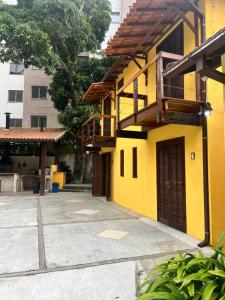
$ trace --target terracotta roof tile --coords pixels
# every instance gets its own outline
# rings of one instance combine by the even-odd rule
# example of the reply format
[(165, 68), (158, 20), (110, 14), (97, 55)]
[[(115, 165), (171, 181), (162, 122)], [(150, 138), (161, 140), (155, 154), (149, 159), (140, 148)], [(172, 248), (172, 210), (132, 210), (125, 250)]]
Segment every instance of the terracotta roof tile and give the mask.
[(59, 140), (65, 133), (65, 129), (44, 129), (44, 131), (40, 131), (40, 129), (32, 128), (12, 128), (8, 130), (3, 128), (0, 128), (0, 141), (7, 141), (11, 142), (20, 141), (41, 142), (55, 142)]

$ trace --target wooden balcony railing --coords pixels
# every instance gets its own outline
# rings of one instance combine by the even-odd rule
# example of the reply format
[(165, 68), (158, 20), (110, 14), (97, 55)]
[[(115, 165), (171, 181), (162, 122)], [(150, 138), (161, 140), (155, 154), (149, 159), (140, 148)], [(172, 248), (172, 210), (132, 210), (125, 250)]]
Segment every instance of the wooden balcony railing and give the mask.
[(115, 146), (116, 134), (116, 117), (112, 115), (103, 115), (99, 114), (93, 116), (84, 123), (82, 127), (82, 142), (83, 146), (98, 147), (113, 147)]
[[(183, 76), (176, 78), (172, 81), (163, 77), (164, 70), (167, 64), (175, 62), (183, 58), (181, 55), (165, 52), (160, 52), (154, 57), (148, 63), (126, 82), (123, 87), (118, 90), (116, 94), (117, 98), (117, 125), (118, 129), (124, 129), (132, 125), (143, 126), (146, 130), (169, 124), (180, 124), (199, 125), (199, 113), (201, 109), (201, 103), (196, 101), (184, 100), (184, 78)], [(148, 70), (152, 68), (156, 68), (156, 87), (152, 85), (152, 89), (156, 88), (156, 97), (155, 101), (148, 105), (146, 100), (143, 108), (139, 109), (138, 101), (145, 96), (139, 94), (138, 78)], [(120, 117), (120, 98), (124, 97), (126, 88), (127, 88), (133, 83), (133, 113), (121, 120)], [(149, 83), (150, 89), (151, 87), (151, 83)]]

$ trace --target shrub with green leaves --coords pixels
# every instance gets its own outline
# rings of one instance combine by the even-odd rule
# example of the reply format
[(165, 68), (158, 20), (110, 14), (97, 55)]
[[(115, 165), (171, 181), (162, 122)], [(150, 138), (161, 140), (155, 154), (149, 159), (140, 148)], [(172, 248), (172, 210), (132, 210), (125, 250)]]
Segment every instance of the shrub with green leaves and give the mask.
[(201, 253), (194, 254), (190, 253), (184, 254), (181, 253), (175, 257), (167, 260), (160, 265), (151, 272), (148, 275), (140, 289), (140, 295), (136, 300), (150, 300), (154, 299), (183, 300), (189, 299), (198, 300), (225, 300), (225, 253), (223, 249), (223, 243), (225, 236), (225, 231), (221, 237), (217, 245), (214, 249), (214, 254), (209, 257)]

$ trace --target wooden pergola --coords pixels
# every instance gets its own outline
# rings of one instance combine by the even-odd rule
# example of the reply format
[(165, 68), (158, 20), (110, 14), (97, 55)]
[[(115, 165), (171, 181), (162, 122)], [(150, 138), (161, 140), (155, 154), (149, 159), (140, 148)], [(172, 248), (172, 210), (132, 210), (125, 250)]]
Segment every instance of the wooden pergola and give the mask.
[(189, 21), (185, 15), (189, 11), (193, 11), (195, 3), (190, 0), (137, 0), (134, 4), (129, 13), (110, 42), (109, 42), (105, 52), (107, 56), (131, 56), (141, 54), (146, 54), (150, 48), (156, 44), (165, 33), (181, 19), (191, 28), (194, 33), (198, 34), (197, 28)]
[(88, 90), (83, 97), (83, 100), (87, 103), (95, 104), (99, 104), (101, 100), (109, 94), (113, 88), (114, 84), (113, 82), (101, 82), (97, 83), (94, 83), (90, 86)]
[[(0, 142), (5, 143), (33, 143), (31, 144), (37, 143), (40, 147), (40, 167), (41, 171), (40, 186), (40, 195), (45, 195), (45, 173), (46, 153), (46, 147), (48, 143), (53, 143), (57, 148), (57, 142), (62, 138), (65, 133), (65, 129), (42, 129), (42, 130), (34, 128), (12, 128), (10, 129), (0, 128)], [(56, 153), (57, 156), (57, 150)]]

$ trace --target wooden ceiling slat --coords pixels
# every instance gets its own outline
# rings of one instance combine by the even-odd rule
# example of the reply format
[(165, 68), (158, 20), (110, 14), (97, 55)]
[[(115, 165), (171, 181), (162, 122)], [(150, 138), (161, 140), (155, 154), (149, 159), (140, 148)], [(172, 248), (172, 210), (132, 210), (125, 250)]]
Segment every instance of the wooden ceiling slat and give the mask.
[(91, 103), (96, 104), (100, 102), (113, 88), (114, 83), (112, 82), (101, 82), (99, 83), (95, 83), (90, 86), (88, 90), (83, 97), (83, 100), (88, 103)]
[[(145, 53), (146, 48), (148, 48), (148, 43), (152, 44), (157, 37), (162, 35), (165, 30), (169, 27), (173, 26), (177, 20), (178, 14), (176, 10), (171, 5), (175, 5), (180, 8), (184, 13), (188, 11), (188, 0), (138, 0), (134, 3), (133, 7), (119, 28), (117, 32), (109, 43), (107, 48), (105, 51), (106, 55), (112, 56), (120, 54), (131, 54), (131, 43), (136, 42), (136, 49), (133, 49), (134, 53)], [(127, 52), (123, 50), (127, 47)], [(121, 45), (121, 48), (118, 46)]]

